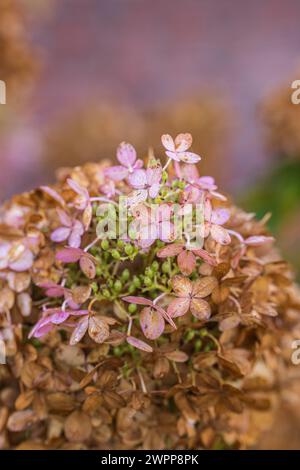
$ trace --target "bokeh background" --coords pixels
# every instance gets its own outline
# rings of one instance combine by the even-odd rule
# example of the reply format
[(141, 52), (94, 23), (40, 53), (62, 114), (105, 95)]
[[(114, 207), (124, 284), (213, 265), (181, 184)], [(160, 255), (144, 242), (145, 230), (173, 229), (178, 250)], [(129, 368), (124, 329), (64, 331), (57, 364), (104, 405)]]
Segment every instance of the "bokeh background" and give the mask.
[[(242, 206), (260, 216), (272, 211), (269, 224), (284, 254), (294, 264), (296, 276), (300, 275), (300, 107), (291, 103), (291, 82), (300, 78), (300, 2), (296, 0), (254, 0), (247, 2), (231, 0), (0, 0), (0, 78), (7, 84), (7, 105), (0, 105), (0, 203), (16, 193), (53, 181), (58, 167), (75, 165), (87, 161), (114, 157), (116, 147), (123, 139), (135, 145), (140, 155), (146, 154), (150, 144), (156, 150), (160, 150), (160, 135), (164, 133), (191, 132), (194, 138), (193, 149), (202, 155), (201, 173), (215, 176), (222, 190), (232, 194)], [(299, 448), (299, 410), (288, 410), (284, 408), (272, 433), (260, 444), (262, 448)]]

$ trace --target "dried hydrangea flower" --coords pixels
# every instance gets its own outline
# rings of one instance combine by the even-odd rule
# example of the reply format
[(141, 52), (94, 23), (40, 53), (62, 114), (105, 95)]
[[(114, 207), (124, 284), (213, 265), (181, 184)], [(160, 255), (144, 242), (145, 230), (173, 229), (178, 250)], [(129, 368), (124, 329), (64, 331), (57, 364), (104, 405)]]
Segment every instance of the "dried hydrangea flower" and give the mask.
[[(220, 193), (213, 178), (199, 175), (197, 167), (181, 160), (194, 161), (187, 149), (192, 141), (188, 135), (181, 135), (174, 140), (164, 139), (172, 150), (165, 167), (150, 154), (147, 170), (142, 170), (132, 146), (123, 144), (118, 152), (120, 167), (104, 173), (106, 165), (92, 164), (61, 171), (58, 185), (15, 197), (0, 210), (0, 337), (6, 347), (7, 365), (0, 368), (0, 425), (0, 447), (29, 448), (46, 444), (48, 448), (174, 448), (248, 447), (253, 445), (267, 414), (271, 418), (290, 369), (290, 345), (299, 331), (300, 299), (288, 265), (280, 259), (265, 226), (266, 218), (260, 221), (238, 209)], [(118, 223), (122, 216), (119, 204), (121, 197), (127, 197), (127, 225), (136, 235), (118, 232), (111, 238), (98, 230), (103, 221), (109, 222), (99, 209), (113, 208), (110, 218)], [(191, 218), (180, 235), (176, 219), (178, 213)], [(197, 220), (196, 204), (203, 209), (202, 223)], [(77, 241), (75, 247), (65, 245), (71, 234)], [(57, 227), (59, 241), (52, 242), (53, 230)], [(10, 433), (1, 428), (3, 415)], [(165, 170), (169, 164), (174, 165), (175, 172)], [(31, 434), (30, 440), (24, 437), (26, 428)], [(81, 224), (77, 235), (75, 220)], [(85, 425), (80, 429), (80, 419)]]

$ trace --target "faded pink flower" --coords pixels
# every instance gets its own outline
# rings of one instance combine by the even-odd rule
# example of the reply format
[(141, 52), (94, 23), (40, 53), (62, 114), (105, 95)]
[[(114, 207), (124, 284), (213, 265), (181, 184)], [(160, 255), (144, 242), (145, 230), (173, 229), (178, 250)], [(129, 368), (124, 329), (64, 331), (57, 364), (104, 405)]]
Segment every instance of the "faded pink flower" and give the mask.
[(29, 338), (34, 337), (38, 338), (43, 336), (53, 329), (56, 325), (60, 325), (64, 323), (71, 316), (77, 316), (88, 315), (89, 311), (87, 310), (71, 310), (67, 311), (60, 308), (53, 308), (49, 309), (44, 310), (42, 318), (38, 321), (29, 334)]
[(111, 179), (115, 181), (120, 181), (128, 177), (132, 173), (136, 170), (142, 168), (143, 164), (143, 161), (139, 159), (137, 161), (137, 156), (136, 151), (132, 145), (123, 141), (119, 146), (117, 150), (117, 158), (121, 165), (115, 166), (110, 167), (104, 170), (104, 174)]
[(97, 316), (91, 313), (79, 320), (74, 329), (70, 339), (70, 345), (74, 345), (78, 343), (83, 337), (87, 332), (92, 340), (99, 344), (101, 344), (109, 338), (110, 331), (109, 330), (109, 326), (114, 324), (116, 322), (113, 318), (101, 316)]
[(66, 305), (70, 308), (76, 310), (80, 308), (80, 305), (75, 302), (74, 301), (72, 297), (72, 293), (71, 289), (66, 288), (51, 281), (47, 281), (49, 282), (40, 283), (38, 287), (45, 289), (45, 294), (49, 297), (53, 298), (60, 297), (64, 297), (65, 299), (64, 305)]
[(191, 134), (187, 133), (183, 134), (178, 134), (175, 140), (168, 134), (162, 135), (161, 139), (162, 143), (166, 150), (166, 154), (169, 158), (178, 162), (183, 162), (192, 164), (196, 163), (201, 160), (200, 156), (192, 152), (187, 151), (192, 144), (192, 138)]
[(174, 228), (172, 222), (170, 221), (171, 213), (170, 205), (165, 204), (151, 209), (143, 204), (138, 204), (132, 211), (135, 218), (129, 225), (129, 231), (135, 239), (138, 245), (145, 249), (149, 247), (158, 239), (171, 242), (174, 238)]
[(230, 217), (230, 211), (225, 208), (219, 208), (213, 209), (211, 202), (208, 197), (205, 202), (204, 209), (204, 215), (205, 221), (203, 231), (204, 231), (203, 235), (204, 239), (210, 235), (216, 242), (222, 245), (227, 245), (231, 243), (231, 238), (229, 233), (222, 225), (228, 221)]
[(84, 227), (82, 223), (76, 219), (73, 219), (63, 210), (58, 207), (57, 212), (62, 226), (53, 231), (50, 237), (52, 241), (59, 243), (67, 240), (70, 247), (76, 248), (80, 247), (81, 242), (81, 238), (84, 233)]
[(58, 252), (56, 255), (56, 259), (62, 262), (67, 263), (79, 262), (80, 267), (82, 271), (89, 279), (93, 279), (96, 275), (95, 261), (94, 257), (85, 251), (79, 248), (66, 247)]
[(86, 231), (89, 227), (91, 222), (92, 216), (92, 206), (91, 202), (96, 198), (91, 198), (87, 189), (83, 187), (74, 180), (70, 178), (66, 180), (70, 187), (77, 195), (73, 201), (73, 205), (77, 210), (83, 211), (82, 216), (82, 221)]
[(207, 263), (213, 266), (217, 264), (215, 259), (206, 251), (203, 249), (198, 248), (198, 249), (190, 247), (186, 244), (182, 243), (175, 243), (166, 246), (162, 248), (156, 253), (159, 258), (165, 258), (170, 257), (177, 256), (177, 263), (179, 268), (182, 273), (188, 276), (193, 272), (196, 266), (196, 256), (198, 256), (202, 259)]
[(129, 175), (128, 180), (129, 184), (135, 189), (137, 189), (144, 193), (144, 200), (147, 200), (148, 194), (150, 198), (156, 198), (158, 194), (160, 189), (160, 185), (162, 174), (162, 169), (160, 166), (155, 168), (148, 168), (147, 170), (139, 169), (135, 170), (134, 172)]
[(203, 298), (209, 296), (217, 285), (217, 281), (214, 277), (208, 276), (202, 278), (194, 282), (194, 283), (184, 276), (178, 275), (171, 279), (171, 284), (174, 292), (177, 298), (170, 303), (166, 312), (173, 318), (185, 315), (190, 310), (193, 316), (200, 320), (205, 320), (209, 319), (211, 312), (210, 304)]
[(156, 304), (155, 301), (156, 300), (152, 301), (143, 297), (130, 296), (122, 297), (122, 300), (127, 302), (145, 306), (141, 313), (140, 318), (140, 324), (143, 332), (146, 337), (153, 340), (159, 337), (163, 333), (165, 326), (165, 320), (174, 328), (176, 329), (176, 326), (169, 314), (161, 307)]

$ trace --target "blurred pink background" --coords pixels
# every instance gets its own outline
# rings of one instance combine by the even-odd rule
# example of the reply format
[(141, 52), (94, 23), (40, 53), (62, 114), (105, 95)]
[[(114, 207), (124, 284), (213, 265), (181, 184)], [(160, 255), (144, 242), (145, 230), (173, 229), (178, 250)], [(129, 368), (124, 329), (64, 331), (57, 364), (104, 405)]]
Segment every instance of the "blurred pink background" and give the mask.
[[(222, 188), (235, 193), (252, 184), (272, 163), (265, 150), (261, 128), (257, 115), (257, 107), (266, 95), (293, 75), (300, 63), (300, 1), (293, 0), (253, 0), (247, 3), (236, 0), (167, 0), (155, 2), (151, 0), (46, 0), (42, 3), (32, 0), (23, 3), (26, 7), (26, 29), (35, 59), (39, 64), (39, 71), (25, 105), (10, 118), (10, 129), (0, 134), (0, 201), (13, 194), (53, 180), (55, 175), (43, 163), (45, 136), (52, 127), (64, 122), (64, 118), (88, 102), (116, 102), (135, 110), (146, 110), (153, 105), (170, 104), (208, 89), (211, 94), (226, 100), (232, 125), (224, 151), (224, 161), (218, 163), (226, 169), (221, 178)], [(120, 135), (119, 140), (127, 140), (127, 135)], [(0, 109), (5, 118), (6, 110)], [(169, 129), (161, 129), (162, 134)]]

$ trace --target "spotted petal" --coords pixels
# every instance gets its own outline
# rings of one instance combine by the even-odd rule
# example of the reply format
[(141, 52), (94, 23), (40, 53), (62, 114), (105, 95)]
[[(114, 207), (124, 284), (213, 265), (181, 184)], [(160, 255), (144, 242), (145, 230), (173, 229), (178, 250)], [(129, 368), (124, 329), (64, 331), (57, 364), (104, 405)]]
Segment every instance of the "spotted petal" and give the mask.
[(192, 292), (193, 288), (193, 284), (192, 283), (187, 277), (180, 275), (175, 275), (171, 280), (171, 285), (176, 295), (180, 297), (185, 297), (189, 296)]
[(162, 258), (176, 256), (184, 249), (184, 245), (182, 244), (175, 243), (166, 246), (160, 249), (157, 253), (157, 257)]
[(211, 314), (211, 309), (209, 303), (202, 299), (197, 298), (193, 298), (190, 305), (190, 309), (193, 316), (200, 320), (208, 320)]
[(222, 245), (226, 245), (230, 244), (231, 240), (231, 238), (229, 234), (226, 229), (225, 229), (219, 225), (217, 225), (213, 224), (211, 227), (211, 232), (210, 230), (211, 236), (216, 242), (221, 244)]
[(132, 336), (128, 336), (126, 339), (127, 342), (134, 347), (141, 350), (145, 352), (153, 352), (153, 348), (145, 342), (139, 339)]
[(163, 333), (165, 326), (165, 322), (160, 312), (157, 311), (150, 307), (147, 307), (142, 310), (140, 317), (140, 323), (142, 330), (147, 339), (153, 340), (157, 339)]
[(184, 315), (188, 312), (190, 305), (190, 299), (185, 297), (180, 298), (180, 297), (173, 300), (172, 300), (167, 309), (167, 312), (170, 317), (173, 318), (179, 317)]
[(73, 331), (70, 340), (70, 345), (74, 345), (76, 344), (82, 339), (86, 332), (88, 328), (89, 324), (89, 320), (88, 316), (84, 316), (77, 324), (77, 325)]
[(174, 152), (175, 150), (175, 143), (172, 137), (168, 134), (163, 134), (161, 138), (162, 145), (169, 151)]
[(136, 160), (137, 156), (136, 151), (132, 145), (128, 143), (124, 142), (122, 142), (119, 146), (117, 150), (117, 158), (120, 163), (124, 166), (128, 168), (133, 166)]
[(120, 181), (124, 179), (128, 176), (128, 170), (126, 167), (122, 166), (113, 166), (104, 170), (104, 172), (105, 176), (113, 180), (114, 181)]
[(128, 181), (131, 186), (136, 189), (144, 189), (147, 184), (147, 176), (146, 171), (142, 169), (137, 169), (139, 170), (136, 170), (128, 176)]
[(185, 275), (189, 276), (194, 270), (196, 266), (196, 260), (194, 255), (192, 251), (187, 250), (183, 250), (178, 256), (177, 260), (180, 271)]

